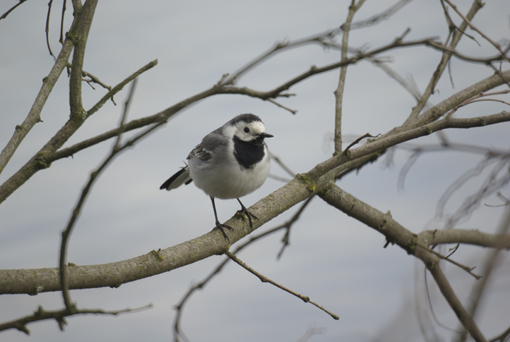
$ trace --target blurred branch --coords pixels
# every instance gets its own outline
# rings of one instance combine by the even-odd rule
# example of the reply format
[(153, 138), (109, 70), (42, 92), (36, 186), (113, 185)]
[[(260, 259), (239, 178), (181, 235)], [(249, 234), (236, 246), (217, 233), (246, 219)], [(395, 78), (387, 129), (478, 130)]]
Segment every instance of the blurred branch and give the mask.
[[(447, 0), (442, 0), (449, 4), (452, 9), (463, 19), (464, 23), (468, 25), (471, 29), (475, 31), (496, 48), (505, 60), (510, 61), (501, 48), (501, 46), (493, 41), (486, 35), (470, 22), (471, 18), (469, 18), (463, 15), (451, 1)], [(482, 1), (478, 0), (482, 6)]]
[[(481, 281), (475, 283), (472, 288), (469, 296), (470, 300), (467, 310), (471, 317), (475, 317), (483, 296), (486, 292), (487, 285), (491, 277), (494, 273), (494, 269), (497, 267), (498, 261), (500, 258), (500, 252), (503, 247), (504, 249), (504, 238), (499, 241), (499, 245), (488, 252), (482, 267), (482, 277)], [(506, 235), (509, 245), (505, 248), (510, 249), (510, 234), (508, 234), (510, 230), (510, 208), (507, 208), (502, 215), (502, 219), (497, 230), (497, 235)], [(466, 341), (467, 337), (465, 329), (458, 337), (457, 341), (461, 342)]]
[(337, 321), (339, 318), (338, 316), (332, 313), (316, 303), (310, 300), (309, 296), (304, 296), (277, 283), (267, 277), (256, 271), (252, 268), (247, 265), (233, 254), (227, 250), (225, 253), (229, 258), (248, 271), (258, 277), (261, 281), (265, 283), (267, 282), (279, 288), (284, 291), (289, 293), (299, 298), (305, 302), (305, 303), (309, 303), (315, 306), (328, 314)]
[(437, 217), (444, 217), (444, 209), (451, 196), (463, 186), (471, 179), (478, 176), (490, 166), (493, 166), (489, 173), (485, 178), (479, 189), (466, 198), (455, 212), (447, 216), (446, 226), (450, 227), (456, 224), (462, 218), (467, 216), (477, 207), (481, 205), (483, 199), (491, 195), (510, 182), (510, 173), (507, 171), (510, 164), (510, 154), (495, 158), (494, 156), (488, 155), (474, 168), (467, 171), (448, 187), (439, 200), (437, 207)]
[[(406, 143), (393, 147), (396, 149), (408, 150), (412, 151), (411, 155), (405, 163), (399, 174), (398, 183), (398, 189), (404, 189), (404, 185), (405, 179), (412, 166), (415, 164), (418, 159), (426, 153), (437, 152), (444, 152), (453, 151), (471, 153), (485, 156), (484, 160), (478, 166), (482, 168), (485, 168), (491, 164), (486, 161), (497, 158), (500, 159), (510, 159), (510, 150), (508, 151), (469, 144), (451, 142), (447, 140), (445, 135), (440, 136), (441, 142), (437, 145), (419, 145), (410, 143)], [(393, 158), (391, 154), (389, 158)], [(388, 163), (392, 161), (387, 161)]]
[(491, 339), (490, 342), (507, 342), (510, 335), (510, 327), (504, 331), (504, 332), (497, 336)]
[(324, 328), (318, 328), (311, 326), (310, 326), (300, 339), (296, 342), (307, 342), (313, 335), (317, 335), (325, 333), (326, 329)]
[[(451, 52), (443, 52), (441, 59), (436, 68), (426, 88), (416, 106), (412, 110), (408, 118), (403, 126), (413, 125), (415, 121), (420, 119), (421, 115), (420, 114), (434, 91), (437, 84), (451, 58), (452, 54)], [(451, 40), (448, 46), (449, 50), (455, 50), (462, 36), (462, 32), (466, 29), (467, 25), (464, 21), (458, 31), (451, 27), (450, 26), (451, 34)], [(466, 17), (471, 20), (482, 7), (483, 5), (480, 0), (474, 0), (472, 5)]]
[(315, 166), (308, 174), (313, 179), (320, 177), (331, 170), (337, 173), (341, 172), (340, 168), (344, 164), (355, 159), (363, 157), (372, 153), (381, 152), (390, 147), (419, 137), (428, 135), (434, 132), (449, 128), (463, 128), (480, 127), (506, 121), (510, 121), (510, 112), (501, 112), (501, 113), (480, 117), (464, 119), (459, 119), (447, 118), (433, 122), (429, 124), (391, 135), (384, 135), (380, 138), (369, 142), (358, 148), (349, 150), (349, 153), (343, 153), (333, 157)]
[(452, 288), (438, 263), (425, 263), (428, 269), (434, 278), (441, 292), (465, 329), (469, 332), (473, 339), (478, 342), (485, 342), (487, 341), (472, 318), (462, 305)]
[(378, 14), (371, 17), (367, 19), (356, 22), (349, 25), (351, 30), (356, 29), (364, 28), (370, 26), (375, 25), (382, 21), (387, 19), (398, 11), (412, 0), (400, 0), (392, 6)]
[[(463, 325), (470, 333), (476, 341), (486, 341), (473, 320), (463, 307), (450, 286), (439, 265), (439, 258), (434, 254), (430, 253), (427, 247), (430, 243), (423, 235), (417, 235), (405, 228), (393, 219), (389, 211), (385, 214), (367, 204), (344, 191), (335, 185), (333, 185), (326, 191), (319, 193), (320, 197), (329, 204), (340, 210), (346, 214), (363, 223), (384, 235), (388, 243), (396, 244), (412, 255), (420, 259), (430, 271), (444, 296), (457, 315), (460, 321)], [(421, 245), (425, 248), (416, 248), (417, 245)]]

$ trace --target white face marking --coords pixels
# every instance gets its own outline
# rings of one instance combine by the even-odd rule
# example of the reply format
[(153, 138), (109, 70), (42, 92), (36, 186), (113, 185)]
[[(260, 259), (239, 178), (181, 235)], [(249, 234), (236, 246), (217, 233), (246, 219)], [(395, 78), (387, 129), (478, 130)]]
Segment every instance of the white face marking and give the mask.
[(238, 122), (234, 127), (234, 135), (240, 139), (244, 141), (249, 141), (257, 138), (261, 134), (265, 133), (265, 128), (262, 122), (258, 121), (253, 121), (248, 123), (244, 122)]

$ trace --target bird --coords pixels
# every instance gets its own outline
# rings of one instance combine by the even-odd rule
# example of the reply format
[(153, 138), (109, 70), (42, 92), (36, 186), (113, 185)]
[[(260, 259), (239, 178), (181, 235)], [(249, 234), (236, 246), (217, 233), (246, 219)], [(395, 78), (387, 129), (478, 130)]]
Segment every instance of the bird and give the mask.
[(205, 136), (200, 143), (187, 155), (187, 164), (174, 174), (160, 186), (160, 189), (169, 191), (177, 188), (183, 184), (187, 185), (192, 182), (209, 196), (212, 203), (215, 219), (215, 229), (219, 229), (225, 238), (229, 239), (224, 229), (234, 230), (229, 226), (219, 222), (215, 203), (215, 199), (237, 199), (241, 207), (240, 213), (247, 215), (250, 227), (253, 231), (252, 219), (258, 219), (254, 214), (250, 213), (239, 198), (251, 193), (261, 187), (265, 181), (270, 171), (270, 156), (265, 139), (274, 136), (265, 132), (265, 127), (261, 119), (253, 114), (242, 114), (235, 117), (220, 127)]

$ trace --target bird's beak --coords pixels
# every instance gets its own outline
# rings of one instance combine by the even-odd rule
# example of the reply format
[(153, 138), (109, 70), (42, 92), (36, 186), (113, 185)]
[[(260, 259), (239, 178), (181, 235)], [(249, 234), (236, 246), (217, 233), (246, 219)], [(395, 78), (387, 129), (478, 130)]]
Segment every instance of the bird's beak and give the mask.
[(275, 136), (272, 135), (267, 133), (263, 133), (259, 135), (265, 138), (270, 138)]

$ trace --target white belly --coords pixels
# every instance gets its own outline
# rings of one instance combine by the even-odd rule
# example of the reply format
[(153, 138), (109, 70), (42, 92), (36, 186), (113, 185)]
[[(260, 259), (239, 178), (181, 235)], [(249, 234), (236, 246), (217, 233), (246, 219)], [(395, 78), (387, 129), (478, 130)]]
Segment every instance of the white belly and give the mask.
[[(269, 155), (267, 152), (264, 159), (252, 169), (242, 169), (240, 165), (235, 161), (234, 157), (228, 162), (217, 165), (205, 164), (192, 158), (189, 162), (189, 171), (195, 185), (209, 195), (216, 198), (225, 199), (238, 198), (247, 195), (262, 186), (268, 176), (270, 169), (270, 160)], [(226, 165), (234, 165), (231, 167)]]

